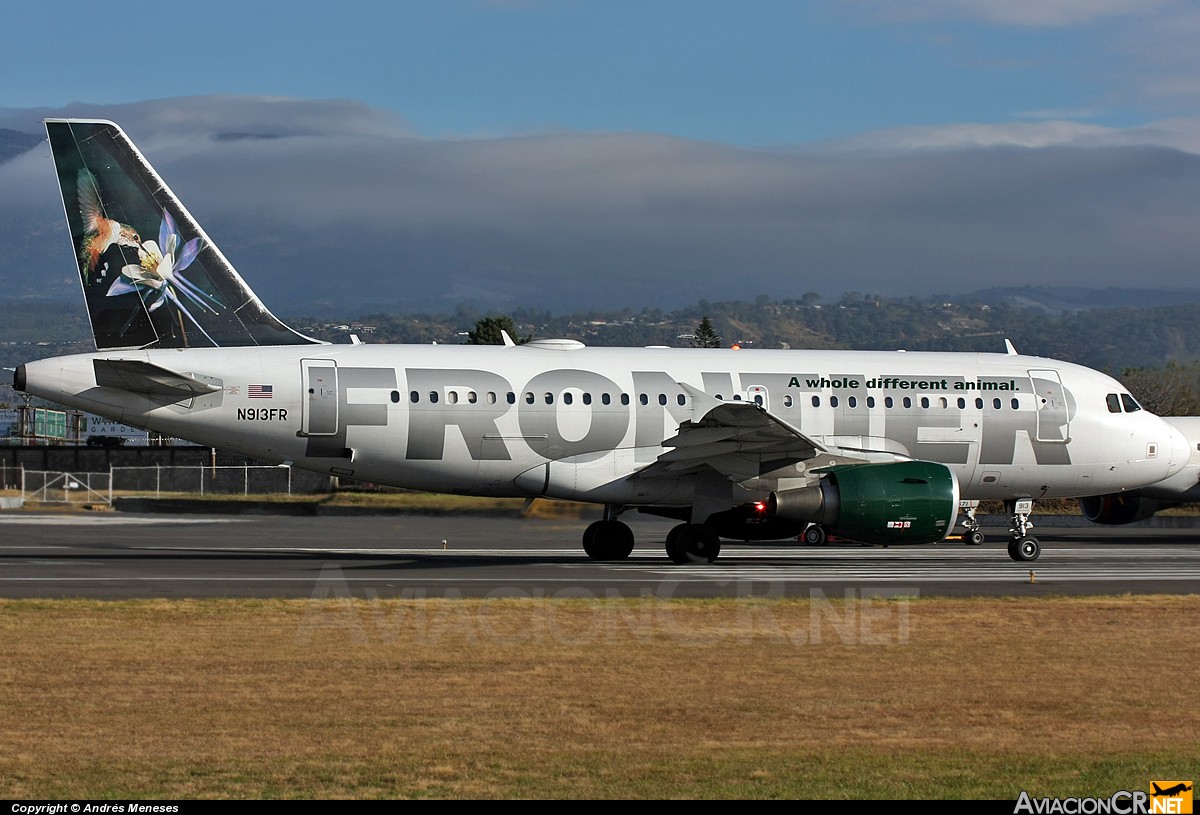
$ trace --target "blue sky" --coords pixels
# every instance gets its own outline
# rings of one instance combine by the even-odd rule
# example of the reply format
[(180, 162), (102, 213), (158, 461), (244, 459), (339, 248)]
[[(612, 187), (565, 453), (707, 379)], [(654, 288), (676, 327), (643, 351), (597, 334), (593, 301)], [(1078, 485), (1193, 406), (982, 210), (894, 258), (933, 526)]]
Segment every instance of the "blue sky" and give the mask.
[[(556, 129), (653, 132), (751, 146), (805, 142), (900, 126), (1011, 122), (1066, 116), (1119, 127), (1151, 121), (1197, 103), (1165, 91), (1171, 68), (1162, 50), (1191, 50), (1189, 40), (1171, 25), (1173, 19), (1195, 27), (1200, 16), (1192, 3), (1119, 0), (911, 0), (896, 3), (669, 0), (654, 2), (544, 0), (342, 3), (212, 2), (190, 6), (132, 1), (107, 6), (69, 1), (10, 8), (0, 38), (4, 82), (0, 107), (35, 107), (79, 102), (114, 103), (214, 93), (360, 100), (405, 116), (426, 136), (493, 135)], [(1197, 60), (1180, 52), (1177, 81), (1193, 84)]]
[[(1200, 232), (1200, 5), (1188, 0), (818, 0), (795, 2), (519, 0), (312, 4), (252, 2), (86, 4), (70, 1), (10, 8), (0, 32), (0, 127), (38, 133), (43, 116), (99, 116), (120, 122), (266, 301), (291, 306), (449, 308), (462, 301), (554, 308), (665, 306), (766, 294), (966, 292), (990, 286), (1027, 284), (1193, 288)], [(0, 163), (0, 279), (15, 296), (74, 296), (69, 245), (61, 238), (62, 210), (44, 149)], [(246, 143), (244, 135), (271, 136), (270, 143)]]

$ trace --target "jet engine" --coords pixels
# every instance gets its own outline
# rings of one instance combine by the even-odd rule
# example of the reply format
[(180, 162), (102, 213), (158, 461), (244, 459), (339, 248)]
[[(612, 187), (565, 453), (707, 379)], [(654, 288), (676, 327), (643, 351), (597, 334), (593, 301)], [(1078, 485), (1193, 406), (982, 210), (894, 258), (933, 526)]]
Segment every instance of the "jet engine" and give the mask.
[(1079, 499), (1080, 509), (1085, 519), (1094, 523), (1109, 525), (1119, 525), (1131, 523), (1151, 517), (1159, 510), (1179, 505), (1176, 503), (1147, 498), (1137, 489), (1127, 492), (1087, 497)]
[(923, 461), (896, 462), (835, 466), (824, 470), (817, 484), (771, 493), (768, 503), (768, 514), (775, 519), (819, 524), (828, 533), (863, 543), (884, 544), (919, 544), (940, 541), (953, 529), (957, 515), (959, 492), (954, 474), (944, 465)]

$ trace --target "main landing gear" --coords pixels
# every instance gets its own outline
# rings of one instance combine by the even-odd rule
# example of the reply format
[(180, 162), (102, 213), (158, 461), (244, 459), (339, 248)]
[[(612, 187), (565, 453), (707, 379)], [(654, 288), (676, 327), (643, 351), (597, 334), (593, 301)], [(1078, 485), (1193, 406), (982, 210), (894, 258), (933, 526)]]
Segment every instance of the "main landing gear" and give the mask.
[(716, 532), (704, 524), (683, 523), (671, 528), (666, 539), (666, 553), (675, 564), (700, 563), (713, 563), (720, 553), (720, 539)]
[(1009, 531), (1012, 538), (1008, 546), (1008, 554), (1014, 561), (1023, 562), (1036, 560), (1040, 554), (1040, 543), (1037, 538), (1029, 535), (1028, 530), (1034, 525), (1029, 520), (1029, 516), (1032, 510), (1032, 499), (1022, 499), (1013, 501), (1005, 501), (1006, 512), (1010, 513), (1013, 526)]
[(967, 545), (980, 545), (984, 543), (985, 537), (981, 530), (981, 524), (976, 516), (979, 501), (965, 501), (959, 506), (963, 509), (961, 523), (965, 530), (964, 541)]
[[(628, 559), (634, 547), (634, 535), (629, 526), (617, 519), (624, 507), (617, 505), (605, 505), (604, 518), (589, 525), (583, 535), (583, 549), (591, 559), (601, 561), (618, 561)], [(698, 563), (710, 563), (716, 560), (720, 551), (720, 538), (713, 529), (703, 524), (684, 523), (673, 527), (667, 535), (666, 550), (668, 557), (677, 564)]]
[(617, 519), (622, 508), (614, 505), (605, 505), (604, 518), (589, 525), (585, 530), (583, 537), (583, 547), (586, 554), (594, 560), (605, 561), (617, 561), (627, 559), (633, 550), (635, 542), (633, 533), (629, 526)]

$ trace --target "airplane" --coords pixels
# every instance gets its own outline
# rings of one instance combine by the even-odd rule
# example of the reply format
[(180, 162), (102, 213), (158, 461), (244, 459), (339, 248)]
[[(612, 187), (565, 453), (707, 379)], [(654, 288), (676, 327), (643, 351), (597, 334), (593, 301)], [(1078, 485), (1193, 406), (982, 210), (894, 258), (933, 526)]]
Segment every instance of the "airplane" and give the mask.
[(1082, 497), (1079, 501), (1082, 514), (1089, 521), (1104, 525), (1123, 525), (1147, 519), (1161, 511), (1191, 503), (1200, 503), (1200, 417), (1162, 417), (1176, 427), (1188, 440), (1190, 459), (1182, 469), (1160, 482), (1126, 492)]
[(1151, 795), (1157, 797), (1161, 796), (1172, 797), (1179, 795), (1180, 793), (1192, 790), (1193, 786), (1183, 782), (1178, 783), (1164, 790), (1159, 787), (1157, 783), (1152, 782), (1153, 791)]
[(173, 437), (335, 476), (428, 491), (485, 496), (562, 499), (603, 505), (603, 516), (583, 531), (583, 550), (596, 561), (623, 561), (634, 550), (634, 533), (619, 517), (629, 509), (677, 520), (665, 539), (666, 555), (675, 563), (712, 563), (723, 540), (846, 539), (869, 545), (930, 544), (943, 540), (961, 523), (970, 544), (984, 541), (975, 512), (980, 500), (1001, 500), (1012, 520), (1007, 554), (1015, 561), (1033, 561), (1042, 551), (1030, 521), (1034, 499), (1126, 494), (1173, 477), (1189, 463), (1190, 442), (1175, 426), (1148, 412), (1115, 379), (1077, 364), (1015, 353), (974, 353), (587, 347), (567, 338), (490, 346), (446, 345), (327, 344), (299, 334), (267, 309), (118, 125), (104, 120), (49, 119), (45, 122), (97, 352), (27, 362), (15, 369), (14, 386), (30, 394)]

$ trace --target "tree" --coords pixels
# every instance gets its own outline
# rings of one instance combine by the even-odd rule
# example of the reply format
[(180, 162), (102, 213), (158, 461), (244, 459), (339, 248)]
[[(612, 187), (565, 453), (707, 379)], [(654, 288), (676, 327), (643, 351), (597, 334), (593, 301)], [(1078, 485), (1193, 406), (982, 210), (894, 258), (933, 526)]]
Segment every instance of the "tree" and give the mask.
[(722, 340), (720, 336), (716, 331), (709, 317), (705, 316), (695, 330), (695, 334), (693, 340), (693, 346), (701, 348), (716, 348), (722, 346)]
[(1180, 362), (1174, 360), (1159, 368), (1129, 368), (1124, 370), (1120, 379), (1144, 408), (1160, 416), (1191, 416), (1200, 414), (1200, 361)]
[(527, 336), (523, 338), (518, 335), (511, 318), (507, 316), (499, 317), (483, 317), (476, 321), (474, 330), (468, 332), (468, 344), (477, 345), (504, 345), (502, 331), (507, 332), (516, 344), (522, 344), (526, 342), (531, 338)]

